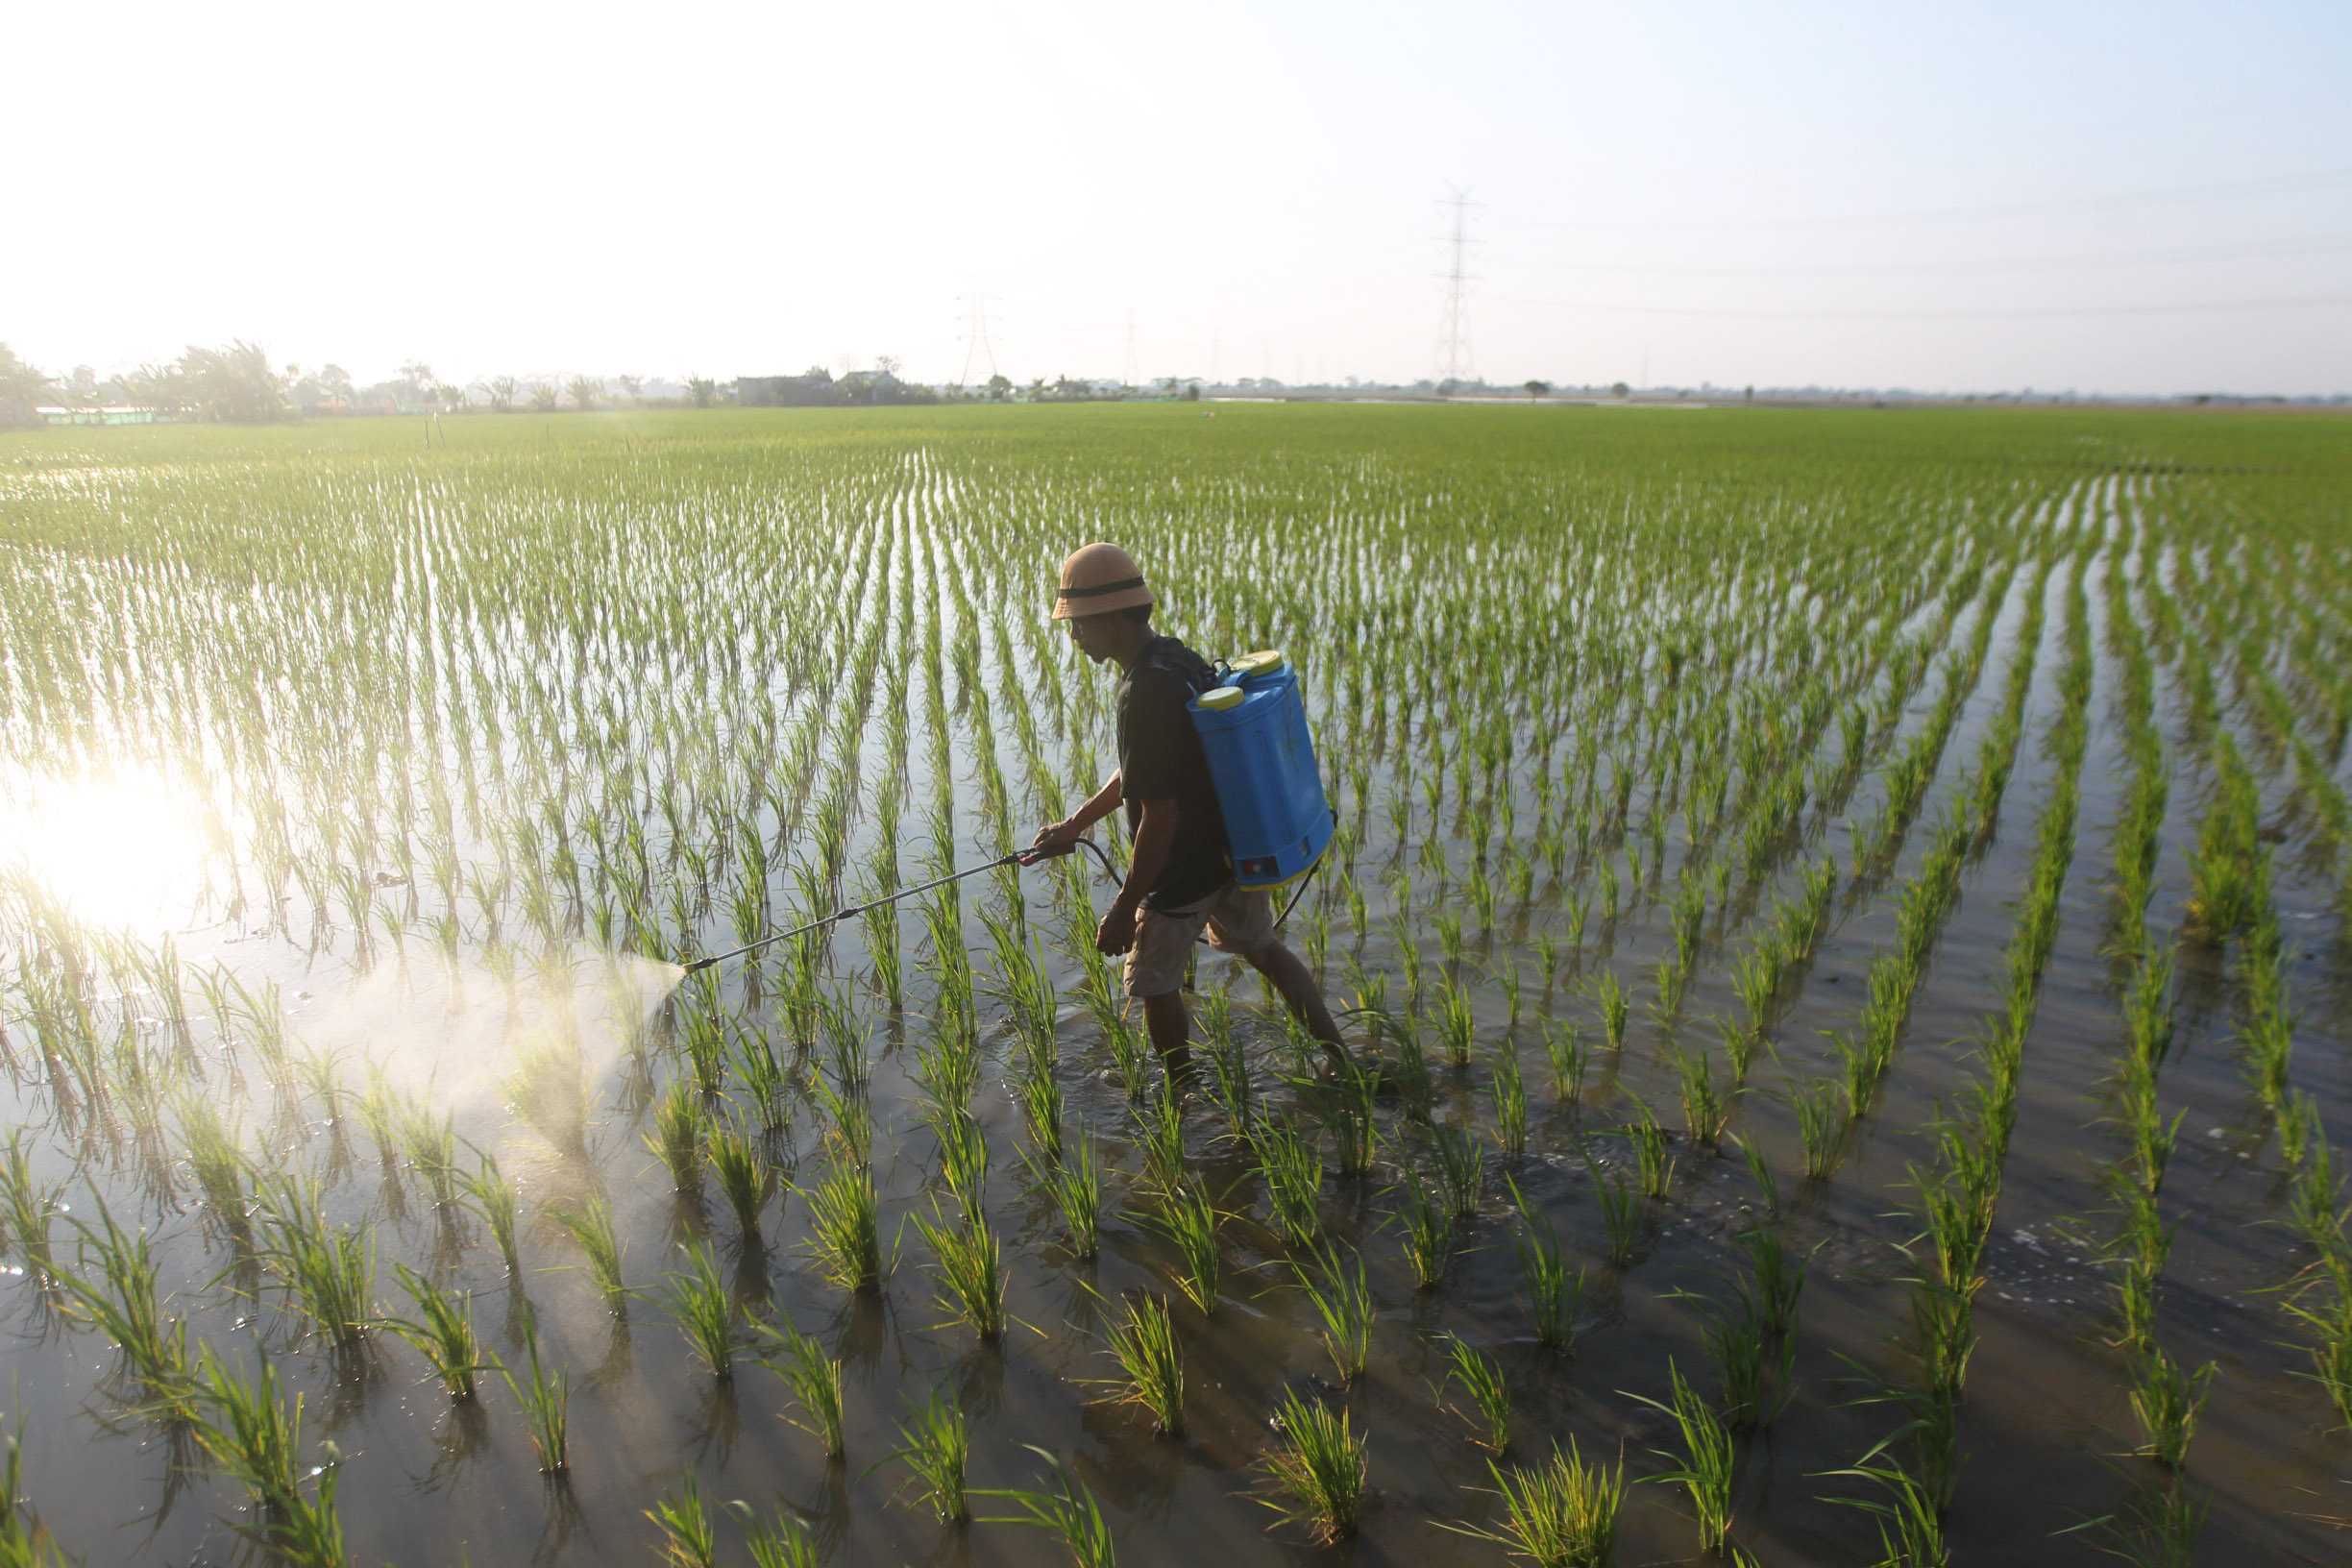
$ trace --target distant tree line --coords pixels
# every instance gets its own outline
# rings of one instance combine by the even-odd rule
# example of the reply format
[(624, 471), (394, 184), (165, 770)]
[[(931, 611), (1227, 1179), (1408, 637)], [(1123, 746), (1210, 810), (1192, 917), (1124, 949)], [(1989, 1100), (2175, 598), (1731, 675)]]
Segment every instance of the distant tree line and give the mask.
[[(261, 347), (239, 339), (222, 347), (189, 346), (179, 358), (102, 379), (87, 365), (55, 376), (28, 363), (0, 342), (0, 428), (39, 426), (42, 406), (86, 409), (132, 407), (152, 410), (160, 418), (253, 425), (307, 416), (487, 409), (491, 411), (591, 409), (618, 400), (633, 406), (645, 404), (646, 379), (626, 374), (607, 381), (579, 374), (560, 382), (499, 375), (460, 387), (437, 377), (429, 363), (411, 358), (393, 379), (359, 385), (340, 365), (273, 367)], [(885, 359), (891, 370), (844, 378), (852, 394), (835, 401), (930, 401), (929, 390), (894, 382), (895, 361)], [(725, 399), (716, 380), (692, 375), (658, 402), (705, 408)], [(882, 398), (853, 394), (879, 376), (903, 388), (903, 395)]]

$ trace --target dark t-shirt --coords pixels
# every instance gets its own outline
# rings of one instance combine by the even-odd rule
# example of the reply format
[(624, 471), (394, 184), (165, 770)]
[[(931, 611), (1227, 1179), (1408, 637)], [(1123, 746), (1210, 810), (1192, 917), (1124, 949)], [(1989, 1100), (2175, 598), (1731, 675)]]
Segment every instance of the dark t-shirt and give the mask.
[(1187, 906), (1217, 891), (1232, 876), (1225, 829), (1198, 733), (1186, 707), (1195, 689), (1173, 666), (1192, 670), (1194, 679), (1207, 679), (1208, 667), (1172, 636), (1147, 642), (1118, 689), (1116, 725), (1122, 794), (1131, 833), (1139, 826), (1142, 800), (1171, 798), (1178, 803), (1178, 822), (1167, 863), (1144, 900), (1148, 908), (1164, 909)]

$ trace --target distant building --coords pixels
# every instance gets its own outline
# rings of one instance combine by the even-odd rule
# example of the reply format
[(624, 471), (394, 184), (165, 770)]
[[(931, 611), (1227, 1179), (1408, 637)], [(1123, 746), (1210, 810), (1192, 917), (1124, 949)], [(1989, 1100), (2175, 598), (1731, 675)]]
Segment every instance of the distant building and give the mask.
[(820, 369), (798, 376), (739, 377), (736, 381), (736, 402), (743, 406), (788, 406), (829, 405), (840, 401), (839, 391), (830, 372)]

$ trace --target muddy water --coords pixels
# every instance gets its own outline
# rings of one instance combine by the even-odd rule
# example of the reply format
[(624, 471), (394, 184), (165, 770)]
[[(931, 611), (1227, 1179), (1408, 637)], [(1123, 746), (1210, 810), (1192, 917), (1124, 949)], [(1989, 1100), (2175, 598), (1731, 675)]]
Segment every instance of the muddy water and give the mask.
[[(1383, 1195), (1418, 1139), (1391, 1121), (1380, 1170), (1325, 1187), (1334, 1236), (1363, 1250), (1381, 1311), (1370, 1368), (1346, 1396), (1369, 1447), (1372, 1498), (1355, 1541), (1318, 1552), (1250, 1501), (1279, 1391), (1328, 1386), (1330, 1367), (1244, 1160), (1208, 1109), (1190, 1117), (1188, 1157), (1246, 1218), (1228, 1227), (1226, 1288), (1213, 1318), (1177, 1307), (1188, 1375), (1187, 1433), (1163, 1439), (1103, 1398), (1102, 1301), (1164, 1283), (1166, 1250), (1129, 1221), (1109, 1221), (1099, 1260), (1067, 1258), (1051, 1210), (1019, 1181), (1001, 1031), (992, 1031), (977, 1108), (995, 1155), (986, 1211), (1005, 1243), (1015, 1327), (993, 1347), (943, 1320), (913, 1230), (880, 1296), (845, 1299), (804, 1264), (799, 1200), (772, 1203), (765, 1249), (736, 1247), (731, 1222), (679, 1204), (650, 1153), (622, 1018), (603, 1024), (590, 1171), (551, 1156), (472, 1073), (523, 1023), (481, 975), (453, 996), (425, 950), (368, 974), (221, 926), (182, 933), (183, 955), (281, 982), (298, 1036), (365, 1033), (458, 1113), (460, 1134), (498, 1154), (533, 1202), (600, 1187), (613, 1197), (635, 1285), (653, 1287), (682, 1237), (714, 1236), (746, 1301), (817, 1335), (847, 1363), (848, 1458), (832, 1465), (790, 1424), (778, 1382), (745, 1360), (732, 1385), (713, 1384), (654, 1299), (612, 1319), (550, 1225), (526, 1232), (523, 1277), (509, 1280), (478, 1222), (434, 1213), (411, 1177), (382, 1168), (355, 1128), (273, 1128), (274, 1149), (331, 1174), (334, 1216), (376, 1226), (380, 1260), (432, 1261), (473, 1298), (486, 1341), (512, 1358), (527, 1313), (573, 1382), (571, 1480), (543, 1482), (513, 1403), (495, 1385), (476, 1409), (453, 1409), (407, 1348), (386, 1341), (359, 1372), (341, 1371), (294, 1341), (281, 1313), (240, 1296), (195, 1215), (154, 1188), (130, 1151), (39, 1138), (40, 1097), (20, 1093), (11, 1118), (35, 1127), (40, 1170), (151, 1224), (177, 1309), (223, 1354), (266, 1344), (343, 1468), (342, 1515), (363, 1560), (407, 1563), (647, 1561), (654, 1536), (641, 1510), (692, 1475), (707, 1495), (797, 1515), (837, 1563), (1058, 1561), (1038, 1532), (992, 1524), (947, 1531), (894, 1501), (895, 1423), (933, 1390), (950, 1391), (971, 1419), (973, 1486), (1034, 1484), (1041, 1468), (1023, 1444), (1072, 1457), (1131, 1563), (1495, 1561), (1501, 1553), (1433, 1528), (1491, 1521), (1483, 1462), (1432, 1395), (1451, 1333), (1495, 1355), (1511, 1380), (1522, 1459), (1556, 1436), (1654, 1473), (1664, 1420), (1626, 1395), (1663, 1396), (1669, 1360), (1702, 1375), (1701, 1298), (1725, 1292), (1762, 1198), (1739, 1163), (1678, 1147), (1678, 1178), (1629, 1269), (1610, 1268), (1580, 1139), (1607, 1140), (1634, 1102), (1674, 1104), (1666, 1045), (1710, 1039), (1709, 1015), (1733, 1013), (1728, 944), (1711, 943), (1676, 1026), (1637, 1017), (1622, 1061), (1600, 1063), (1582, 1104), (1554, 1107), (1542, 1083), (1535, 1019), (1592, 1013), (1573, 982), (1609, 967), (1639, 999), (1671, 937), (1655, 906), (1593, 931), (1560, 985), (1539, 991), (1531, 941), (1580, 889), (1538, 884), (1535, 901), (1476, 953), (1527, 970), (1529, 1017), (1516, 1033), (1539, 1113), (1530, 1157), (1513, 1167), (1490, 1152), (1481, 1211), (1440, 1289), (1414, 1290)], [(1849, 1022), (1923, 833), (1890, 877), (1843, 913), (1784, 1006), (1735, 1124), (1778, 1173), (1790, 1240), (1812, 1253), (1791, 1403), (1744, 1453), (1734, 1538), (1765, 1564), (1868, 1561), (1871, 1522), (1822, 1498), (1857, 1490), (1822, 1473), (1852, 1462), (1897, 1424), (1885, 1406), (1857, 1404), (1877, 1378), (1901, 1378), (1908, 1164), (1927, 1159), (1932, 1114), (1966, 1086), (2052, 773), (2039, 742), (2056, 712), (2064, 576), (2054, 577), (2022, 748), (1990, 849), (1968, 871), (1881, 1101), (1830, 1183), (1805, 1185), (1785, 1086), (1824, 1070), (1820, 1031)], [(2100, 1172), (2122, 1149), (2107, 1115), (2119, 1034), (2105, 874), (2123, 779), (2097, 572), (2091, 577), (2095, 723), (2059, 933), (2031, 1038), (1961, 1432), (1968, 1457), (1949, 1524), (1960, 1563), (2089, 1559), (2086, 1538), (2054, 1532), (2127, 1506), (2148, 1482), (2111, 1335)], [(2178, 1359), (2220, 1365), (2192, 1462), (2211, 1505), (2206, 1561), (2339, 1561), (2352, 1466), (2271, 1293), (2302, 1262), (2283, 1228), (2283, 1176), (2231, 1053), (2232, 983), (2193, 949), (2183, 958), (2181, 1042), (2165, 1074), (2166, 1104), (2189, 1115), (2163, 1198), (2177, 1230), (2160, 1332)], [(13, 1335), (3, 1352), (28, 1450), (25, 1488), (60, 1539), (92, 1562), (213, 1563), (246, 1559), (238, 1492), (112, 1398), (110, 1350), (17, 1274), (0, 1291)], [(2340, 1140), (2352, 1122), (2345, 944), (2324, 885), (2283, 860), (2276, 891), (2300, 1013), (2293, 1074)], [(889, 1226), (929, 1202), (937, 1162), (907, 1080), (926, 986), (905, 1018), (874, 1015), (876, 1172)], [(1533, 1345), (1512, 1252), (1506, 1175), (1554, 1222), (1589, 1282), (1578, 1348), (1564, 1359)], [(1130, 1197), (1137, 1164), (1100, 1041), (1073, 1007), (1059, 1031), (1071, 1115), (1105, 1137), (1114, 1210)], [(2178, 765), (2151, 926), (2179, 925), (2188, 848), (2208, 784), (2160, 678), (2160, 717)], [(1384, 822), (1375, 810), (1360, 866), (1369, 928), (1334, 924), (1331, 982), (1347, 951), (1394, 975)], [(1931, 822), (1967, 769), (2011, 652), (2022, 576), (1919, 821)], [(1620, 1531), (1620, 1562), (1689, 1559), (1696, 1538), (1671, 1488), (1636, 1486)], [(1442, 1113), (1488, 1124), (1484, 1067), (1445, 1090)], [(1244, 1036), (1270, 1053), (1276, 1035), (1250, 982), (1234, 986)], [(1846, 856), (1845, 827), (1876, 803), (1869, 781), (1810, 848)], [(1481, 1051), (1512, 1039), (1493, 992), (1481, 992)], [(862, 965), (861, 933), (845, 928), (833, 950), (844, 976)], [(784, 1158), (812, 1157), (814, 1117), (800, 1110)], [(965, 791), (966, 860), (988, 850)], [(1233, 983), (1231, 965), (1206, 959), (1201, 985)], [(1895, 744), (1924, 716), (1924, 687)]]

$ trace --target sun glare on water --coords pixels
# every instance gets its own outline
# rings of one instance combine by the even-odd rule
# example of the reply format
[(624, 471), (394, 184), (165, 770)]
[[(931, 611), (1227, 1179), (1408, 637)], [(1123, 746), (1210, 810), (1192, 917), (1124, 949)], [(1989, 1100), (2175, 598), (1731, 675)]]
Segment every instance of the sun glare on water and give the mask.
[(0, 799), (0, 876), (25, 876), (85, 924), (114, 929), (159, 929), (187, 918), (203, 885), (208, 838), (201, 801), (152, 771), (127, 770), (85, 778), (19, 777)]

